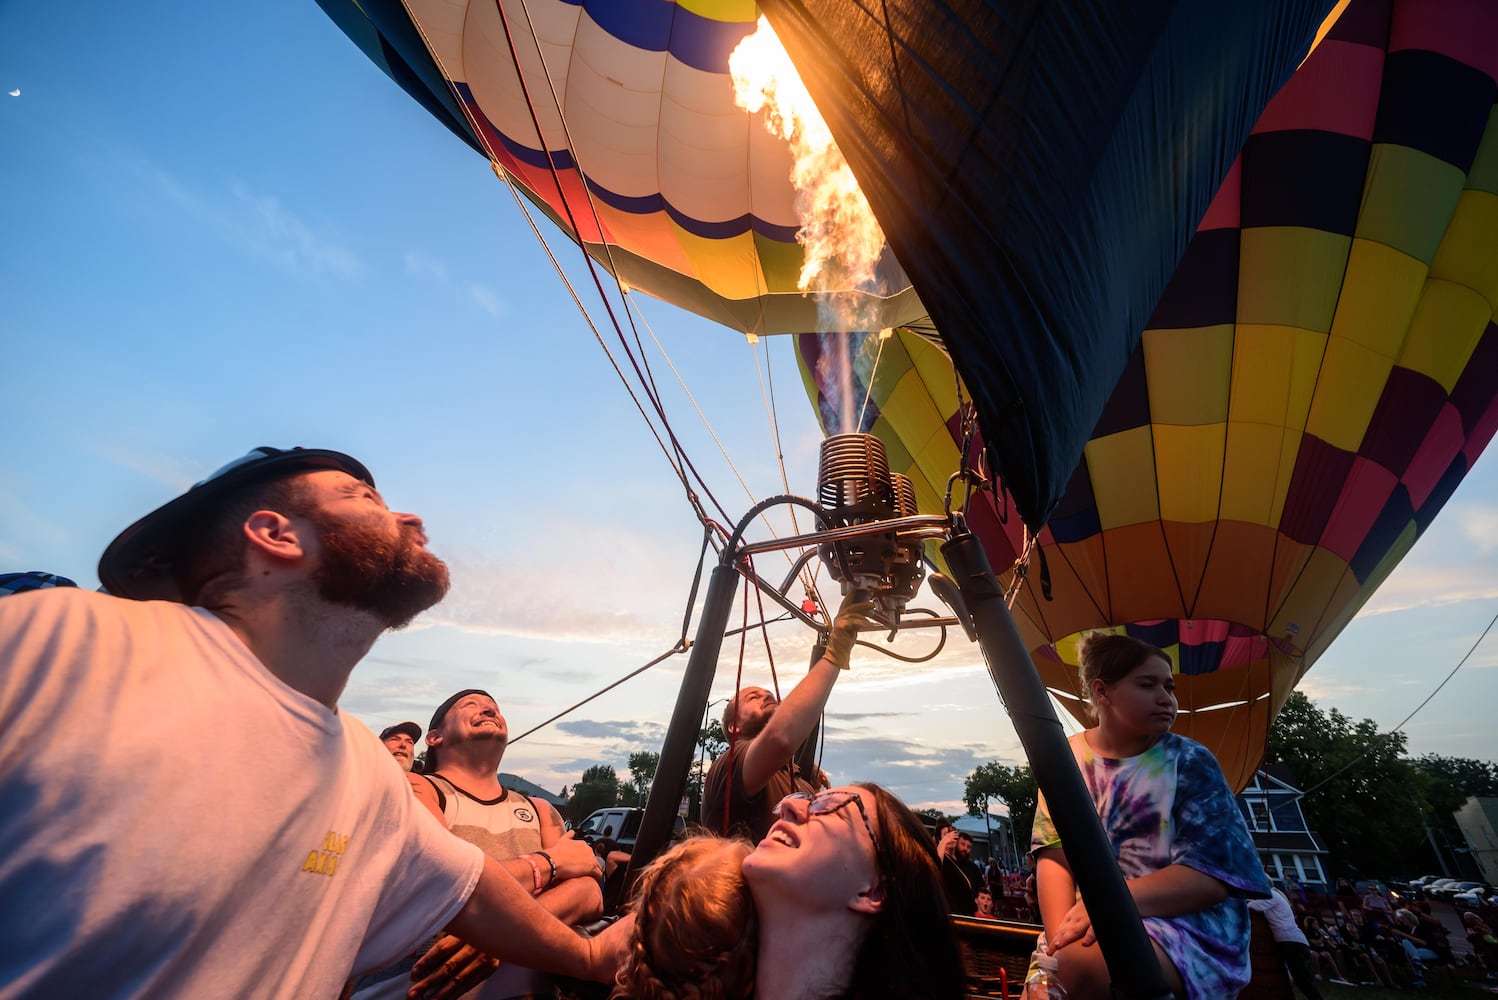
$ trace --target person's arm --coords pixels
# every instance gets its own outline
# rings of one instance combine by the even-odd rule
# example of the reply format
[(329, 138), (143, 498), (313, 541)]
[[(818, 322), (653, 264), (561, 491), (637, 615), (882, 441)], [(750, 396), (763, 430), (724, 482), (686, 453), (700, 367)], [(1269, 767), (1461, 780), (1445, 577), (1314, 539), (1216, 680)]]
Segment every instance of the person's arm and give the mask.
[[(534, 889), (536, 876), (539, 870), (542, 891), (557, 883), (581, 876), (596, 876), (598, 867), (591, 848), (586, 842), (576, 839), (569, 830), (543, 848), (550, 861), (538, 856), (539, 852), (527, 854), (497, 862), (502, 869), (509, 873), (518, 885), (529, 892)], [(553, 864), (557, 870), (554, 877), (551, 870)]]
[(500, 960), (509, 960), (535, 969), (600, 982), (611, 982), (620, 956), (601, 939), (583, 937), (548, 912), (497, 862), (486, 857), (483, 870), (475, 890), (446, 930), (468, 942), (481, 952)]
[(560, 882), (537, 898), (542, 906), (563, 922), (574, 925), (588, 922), (601, 916), (603, 912), (603, 897), (596, 866), (593, 874), (575, 877)]
[[(1076, 896), (1075, 883), (1061, 848), (1047, 848), (1037, 853), (1037, 892), (1048, 945), (1052, 953), (1075, 941), (1089, 946), (1096, 940), (1084, 902)], [(1126, 884), (1142, 917), (1171, 917), (1200, 911), (1228, 897), (1228, 888), (1217, 879), (1183, 865), (1172, 865), (1148, 875), (1127, 880)]]
[(859, 625), (867, 623), (867, 613), (873, 609), (872, 602), (855, 602), (851, 592), (843, 601), (829, 634), (827, 650), (807, 674), (787, 695), (764, 728), (747, 746), (740, 768), (740, 777), (745, 793), (752, 797), (763, 791), (773, 774), (786, 767), (796, 750), (807, 738), (817, 723), (839, 674), (848, 667)]
[(566, 923), (577, 924), (597, 919), (603, 912), (602, 890), (599, 881), (602, 875), (597, 856), (593, 854), (591, 845), (570, 837), (557, 810), (550, 803), (540, 802), (538, 811), (543, 849), (554, 856), (554, 848), (563, 843), (580, 845), (588, 848), (591, 864), (586, 873), (558, 880), (554, 886), (547, 888), (539, 898), (545, 908)]
[(1141, 917), (1172, 917), (1197, 912), (1217, 904), (1228, 897), (1229, 889), (1221, 880), (1182, 864), (1174, 864), (1144, 876), (1128, 880), (1127, 884)]
[(1069, 865), (1060, 847), (1039, 849), (1035, 856), (1035, 890), (1042, 923), (1045, 929), (1048, 942), (1054, 947), (1060, 947), (1054, 943), (1062, 921), (1076, 902), (1076, 887)]
[(406, 776), (416, 800), (429, 810), (446, 829), (448, 824), (443, 812), (443, 808), (436, 789), (430, 780), (423, 775), (412, 772), (407, 772)]
[[(412, 985), (407, 995), (417, 1000), (454, 1000), (478, 986), (496, 971), (499, 961), (455, 934), (449, 933), (443, 936), (414, 964), (411, 975)], [(545, 892), (537, 900), (544, 909), (568, 925), (596, 918), (602, 911), (601, 889), (596, 881), (585, 876), (560, 882), (555, 889)], [(598, 944), (595, 949), (606, 947)]]

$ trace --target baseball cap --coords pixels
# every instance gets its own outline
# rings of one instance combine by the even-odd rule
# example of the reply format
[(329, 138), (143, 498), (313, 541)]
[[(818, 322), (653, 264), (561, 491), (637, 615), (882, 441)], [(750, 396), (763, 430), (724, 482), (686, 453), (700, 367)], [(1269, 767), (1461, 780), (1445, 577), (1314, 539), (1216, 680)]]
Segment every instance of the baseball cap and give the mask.
[(307, 471), (329, 469), (341, 471), (374, 487), (374, 480), (365, 466), (344, 453), (322, 449), (260, 447), (220, 468), (183, 494), (132, 524), (109, 544), (99, 562), (98, 578), (111, 595), (137, 600), (183, 601), (173, 572), (185, 549), (192, 544), (205, 518), (226, 500), (245, 487)]
[(420, 741), (423, 731), (415, 721), (407, 721), (386, 727), (380, 734), (379, 738), (382, 742), (397, 734), (404, 733), (410, 736), (413, 741)]

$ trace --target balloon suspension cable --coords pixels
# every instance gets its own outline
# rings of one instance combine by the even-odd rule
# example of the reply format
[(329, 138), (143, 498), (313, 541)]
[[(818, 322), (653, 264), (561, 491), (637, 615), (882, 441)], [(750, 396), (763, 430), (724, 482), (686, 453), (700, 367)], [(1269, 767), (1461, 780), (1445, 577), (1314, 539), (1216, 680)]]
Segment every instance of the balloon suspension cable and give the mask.
[[(768, 341), (758, 337), (763, 342), (765, 355), (763, 368), (761, 368), (758, 350), (751, 350), (755, 363), (756, 373), (760, 383), (762, 399), (765, 405), (767, 420), (774, 444), (777, 464), (784, 493), (790, 495), (791, 489), (785, 464), (783, 448), (778, 419), (777, 399), (774, 388)], [(816, 599), (818, 567), (802, 573), (803, 590), (808, 599)], [(801, 534), (795, 506), (788, 508), (793, 533)]]
[(518, 735), (509, 739), (509, 744), (513, 745), (533, 733), (563, 718), (608, 692), (673, 656), (686, 652), (690, 647), (690, 640), (682, 639), (669, 650), (623, 676), (573, 705)]
[[(755, 501), (755, 496), (715, 429), (657, 336), (642, 310), (635, 308), (639, 313), (641, 322), (656, 348), (676, 379), (679, 386), (691, 405), (751, 503)], [(772, 436), (775, 440), (782, 481), (788, 493), (789, 486), (780, 449), (779, 433), (772, 416), (771, 421)], [(764, 525), (774, 534), (774, 526), (764, 517)], [(764, 379), (762, 373), (760, 379), (762, 398), (764, 395)], [(792, 513), (793, 528), (799, 533), (799, 528), (794, 521), (794, 507)], [(626, 292), (624, 297), (632, 303), (634, 298)], [(758, 354), (755, 354), (756, 370), (759, 371)], [(767, 416), (770, 411), (767, 402)]]
[[(615, 288), (620, 293), (639, 354), (631, 349), (617, 314), (598, 274), (598, 264), (587, 250), (577, 218), (565, 193), (555, 158), (542, 141), (548, 169), (563, 212), (580, 249), (591, 280), (637, 381), (670, 445), (668, 449), (659, 432), (591, 319), (587, 320), (598, 342), (668, 458), (700, 520), (706, 521), (695, 490), (700, 488), (718, 510), (720, 517), (727, 519), (727, 514), (687, 455), (666, 414), (629, 308), (629, 300), (623, 297), (623, 285), (615, 276)], [(544, 135), (529, 84), (522, 72), (513, 30), (502, 3), (495, 0), (495, 8), (505, 32), (506, 41), (536, 136)], [(561, 122), (568, 149), (576, 150), (533, 26), (529, 22), (529, 9), (522, 5), (552, 101)], [(510, 177), (503, 169), (485, 130), (479, 126), (454, 88), (453, 94), (469, 119), (471, 130), (480, 137), (491, 162), (509, 185)], [(587, 312), (523, 203), (520, 208), (585, 318)], [(579, 163), (577, 168), (590, 212), (599, 232), (603, 231), (594, 201)], [(607, 240), (600, 242), (612, 272), (616, 270)], [(698, 485), (694, 490), (684, 470), (689, 470)], [(444, 70), (451, 87), (451, 75)]]
[(862, 431), (864, 427), (864, 419), (867, 413), (884, 348), (888, 338), (880, 334), (878, 341), (878, 347), (872, 368), (869, 372), (864, 399), (861, 405), (855, 430)]
[(1302, 792), (1296, 798), (1303, 798), (1318, 790), (1355, 765), (1371, 752), (1378, 741), (1391, 738), (1401, 731), (1403, 727), (1435, 697), (1467, 662), (1498, 623), (1498, 612), (1493, 617), (1463, 657), (1429, 694), (1400, 722), (1386, 733), (1376, 734), (1364, 751), (1333, 773)]
[(510, 740), (511, 744), (562, 718), (663, 661), (669, 657), (689, 650), (691, 646), (689, 635), (692, 610), (695, 604), (710, 541), (713, 534), (713, 527), (709, 526), (704, 529), (703, 542), (687, 598), (680, 636), (674, 646), (664, 654), (648, 662), (566, 709)]
[[(587, 249), (570, 200), (566, 197), (556, 160), (542, 140), (548, 170), (562, 210), (583, 254), (584, 262), (613, 329), (637, 381), (632, 383), (609, 347), (536, 222), (510, 174), (501, 165), (488, 130), (482, 127), (476, 114), (451, 82), (454, 78), (437, 59), (453, 98), (464, 114), (472, 133), (478, 137), (496, 173), (505, 183), (536, 238), (676, 476), (699, 523), (722, 534), (721, 525), (704, 510), (698, 491), (713, 505), (722, 521), (730, 520), (725, 507), (719, 502), (682, 444), (667, 416), (634, 319), (638, 309), (619, 275), (609, 242), (600, 238), (599, 245), (625, 310), (638, 352), (632, 350), (598, 272), (598, 263)], [(576, 148), (527, 5), (520, 4), (550, 98), (563, 130), (566, 148), (571, 149), (588, 210), (599, 233), (605, 232), (597, 205), (582, 168), (575, 155)], [(495, 9), (505, 33), (507, 46), (536, 136), (544, 135), (529, 84), (521, 71), (516, 41), (509, 17), (500, 0), (495, 0)], [(772, 426), (783, 483), (786, 479), (778, 429), (772, 415)], [(418, 18), (410, 16), (434, 57), (438, 58)], [(727, 458), (726, 451), (704, 416), (704, 424)], [(671, 363), (653, 330), (649, 332), (667, 363)], [(636, 383), (649, 401), (648, 411), (635, 388)], [(809, 594), (814, 591), (814, 581), (809, 576), (806, 585)], [(672, 364), (672, 368), (685, 392), (685, 382)], [(694, 397), (687, 395), (701, 416)]]

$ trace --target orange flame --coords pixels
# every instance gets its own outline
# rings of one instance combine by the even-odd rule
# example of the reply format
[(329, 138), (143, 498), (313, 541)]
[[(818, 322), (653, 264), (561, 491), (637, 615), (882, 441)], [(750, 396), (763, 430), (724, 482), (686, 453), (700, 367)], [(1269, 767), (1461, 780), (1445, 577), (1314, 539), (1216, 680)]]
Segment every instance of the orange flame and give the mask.
[(736, 102), (751, 113), (763, 112), (767, 129), (790, 143), (794, 161), (791, 175), (801, 227), (796, 236), (804, 249), (804, 262), (797, 286), (804, 291), (828, 292), (839, 317), (828, 325), (841, 330), (872, 330), (881, 325), (870, 310), (859, 310), (854, 301), (868, 301), (869, 297), (846, 294), (853, 290), (874, 291), (876, 267), (886, 240), (855, 179), (785, 51), (765, 18), (761, 15), (755, 32), (743, 39), (730, 57), (729, 68), (734, 81)]

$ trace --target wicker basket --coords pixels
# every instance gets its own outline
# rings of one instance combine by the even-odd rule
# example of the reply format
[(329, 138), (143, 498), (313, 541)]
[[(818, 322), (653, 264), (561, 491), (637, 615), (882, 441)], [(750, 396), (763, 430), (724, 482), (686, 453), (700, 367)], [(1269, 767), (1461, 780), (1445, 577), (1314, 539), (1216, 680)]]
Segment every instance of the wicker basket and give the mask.
[(1041, 927), (1037, 925), (987, 919), (953, 916), (952, 920), (958, 935), (968, 983), (968, 996), (981, 998), (1016, 997), (1021, 993), (1030, 958)]

